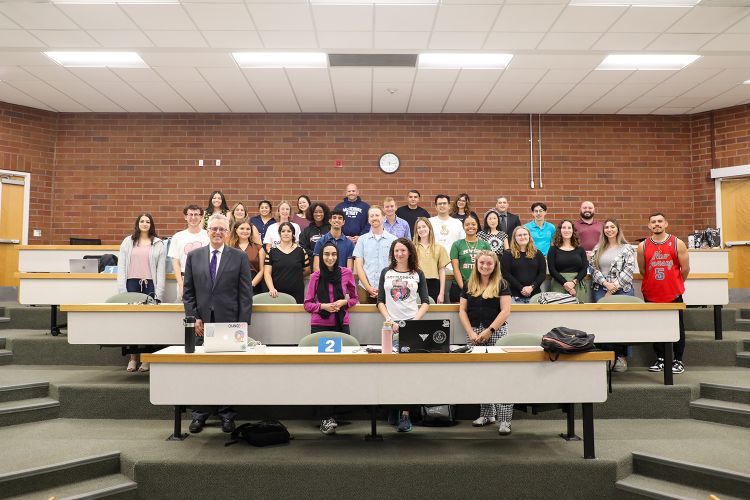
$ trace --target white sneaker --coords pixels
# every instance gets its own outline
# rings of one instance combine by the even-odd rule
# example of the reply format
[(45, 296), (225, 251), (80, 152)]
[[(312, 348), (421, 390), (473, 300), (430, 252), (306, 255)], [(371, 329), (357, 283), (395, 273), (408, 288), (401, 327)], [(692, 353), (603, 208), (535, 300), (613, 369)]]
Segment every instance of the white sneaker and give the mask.
[(498, 427), (498, 431), (499, 435), (507, 435), (511, 434), (511, 424), (508, 422), (500, 422)]
[(337, 425), (336, 421), (332, 418), (327, 419), (323, 419), (321, 423), (320, 428), (321, 433), (326, 435), (330, 435), (335, 434)]
[(620, 357), (618, 356), (615, 361), (613, 368), (614, 373), (615, 372), (626, 372), (628, 368), (627, 361), (625, 357)]
[(472, 422), (473, 426), (477, 427), (481, 427), (487, 425), (491, 423), (495, 423), (496, 419), (495, 417), (487, 417), (481, 416)]

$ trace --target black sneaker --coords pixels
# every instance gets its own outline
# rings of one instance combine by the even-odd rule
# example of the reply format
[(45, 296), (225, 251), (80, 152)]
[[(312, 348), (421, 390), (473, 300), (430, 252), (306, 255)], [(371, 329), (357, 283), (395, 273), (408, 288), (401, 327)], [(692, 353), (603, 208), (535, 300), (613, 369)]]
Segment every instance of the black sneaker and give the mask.
[(200, 419), (193, 419), (190, 424), (189, 427), (189, 431), (192, 433), (199, 433), (202, 431), (205, 424), (205, 421)]
[(685, 370), (683, 362), (680, 360), (675, 360), (673, 363), (672, 369), (672, 373), (675, 374), (680, 374), (684, 372)]
[(222, 431), (225, 433), (232, 433), (235, 429), (236, 428), (235, 423), (233, 418), (222, 418)]
[(656, 360), (648, 369), (649, 372), (660, 372), (664, 370), (664, 359), (662, 358), (657, 358)]

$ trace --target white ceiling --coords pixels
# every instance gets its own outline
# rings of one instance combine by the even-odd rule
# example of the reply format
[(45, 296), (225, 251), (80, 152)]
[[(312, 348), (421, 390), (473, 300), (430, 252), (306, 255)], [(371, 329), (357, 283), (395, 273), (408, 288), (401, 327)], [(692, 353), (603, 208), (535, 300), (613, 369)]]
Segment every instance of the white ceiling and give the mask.
[[(750, 102), (750, 64), (750, 6), (750, 2), (734, 1), (735, 6), (659, 7), (585, 7), (568, 5), (568, 0), (445, 0), (434, 6), (360, 5), (310, 5), (307, 0), (184, 0), (178, 5), (58, 5), (43, 1), (0, 1), (0, 101), (63, 112), (271, 112), (458, 113), (563, 113), (680, 114), (700, 112)], [(431, 70), (408, 68), (239, 69), (230, 54), (236, 50), (324, 51), (331, 53), (417, 53), (427, 51), (481, 52), (500, 51), (516, 54), (506, 70)], [(148, 69), (63, 69), (41, 53), (47, 50), (135, 50), (150, 65)], [(697, 53), (704, 57), (681, 71), (593, 71), (608, 53)]]

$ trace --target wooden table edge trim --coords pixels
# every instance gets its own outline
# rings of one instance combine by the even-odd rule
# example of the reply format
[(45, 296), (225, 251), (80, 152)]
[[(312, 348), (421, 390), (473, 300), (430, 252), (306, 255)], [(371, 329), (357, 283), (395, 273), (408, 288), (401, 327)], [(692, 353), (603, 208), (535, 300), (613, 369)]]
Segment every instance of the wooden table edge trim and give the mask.
[(119, 245), (19, 245), (18, 250), (21, 251), (58, 251), (62, 250), (69, 251), (119, 251), (120, 247)]
[[(117, 280), (117, 274), (111, 273), (71, 273), (49, 272), (15, 272), (13, 277), (20, 279), (59, 279), (82, 280), (90, 279), (97, 280)], [(173, 280), (175, 279), (175, 275), (171, 273), (166, 275), (166, 279)]]

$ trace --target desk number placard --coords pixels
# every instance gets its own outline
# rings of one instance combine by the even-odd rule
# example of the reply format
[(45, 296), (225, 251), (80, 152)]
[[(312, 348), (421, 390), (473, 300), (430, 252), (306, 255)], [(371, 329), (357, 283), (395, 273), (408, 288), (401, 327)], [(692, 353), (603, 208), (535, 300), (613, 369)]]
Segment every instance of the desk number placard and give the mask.
[(320, 338), (318, 342), (318, 353), (342, 353), (342, 338)]

